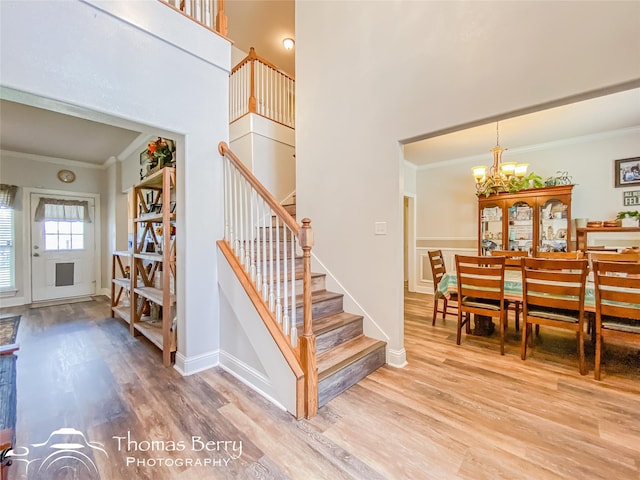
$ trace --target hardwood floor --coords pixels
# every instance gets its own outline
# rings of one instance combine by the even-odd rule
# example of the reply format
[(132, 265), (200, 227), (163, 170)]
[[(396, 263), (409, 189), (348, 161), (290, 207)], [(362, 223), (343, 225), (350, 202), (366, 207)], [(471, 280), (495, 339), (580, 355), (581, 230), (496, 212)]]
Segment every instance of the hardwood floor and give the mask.
[(4, 309), (2, 313), (22, 313), (19, 335), (17, 445), (32, 449), (23, 459), (34, 460), (38, 442), (44, 442), (55, 429), (73, 428), (85, 434), (93, 447), (82, 450), (96, 466), (97, 474), (89, 468), (55, 468), (63, 463), (43, 465), (16, 461), (10, 469), (10, 479), (76, 479), (80, 480), (163, 479), (533, 479), (640, 479), (640, 371), (638, 350), (622, 346), (606, 348), (602, 383), (593, 380), (593, 347), (587, 346), (588, 377), (578, 374), (575, 336), (543, 330), (525, 363), (519, 357), (519, 340), (511, 320), (504, 358), (499, 355), (499, 338), (463, 335), (462, 346), (455, 346), (455, 317), (431, 325), (431, 295), (405, 294), (405, 340), (409, 365), (402, 369), (383, 367), (320, 409), (315, 419), (296, 421), (219, 368), (183, 378), (174, 369), (162, 367), (161, 352), (147, 341), (130, 337), (126, 324), (110, 317), (107, 299), (54, 307)]

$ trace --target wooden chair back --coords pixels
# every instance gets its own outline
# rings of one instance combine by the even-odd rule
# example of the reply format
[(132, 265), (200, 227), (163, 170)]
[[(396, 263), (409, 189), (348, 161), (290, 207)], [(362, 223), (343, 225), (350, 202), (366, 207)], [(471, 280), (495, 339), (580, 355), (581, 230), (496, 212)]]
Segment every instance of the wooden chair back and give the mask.
[(505, 257), (505, 264), (506, 268), (512, 270), (521, 268), (521, 258), (526, 257), (529, 255), (527, 251), (521, 251), (499, 250), (494, 250), (491, 252), (492, 256), (498, 256)]
[(593, 264), (596, 304), (595, 330), (596, 334), (595, 379), (600, 380), (600, 370), (602, 343), (604, 337), (616, 337), (628, 340), (640, 345), (640, 263), (634, 262), (610, 262), (594, 260)]
[(596, 301), (596, 316), (608, 316), (625, 318), (637, 321), (638, 334), (640, 334), (640, 263), (611, 262), (594, 260), (593, 266)]
[(521, 349), (521, 359), (526, 360), (527, 339), (531, 337), (532, 325), (545, 325), (570, 330), (576, 333), (578, 347), (579, 365), (579, 372), (584, 376), (587, 372), (584, 349), (584, 328), (585, 314), (584, 310), (585, 288), (589, 262), (585, 259), (556, 259), (524, 258), (523, 263), (523, 298), (524, 326), (522, 330)]
[(555, 309), (579, 312), (579, 321), (583, 322), (585, 288), (589, 262), (585, 259), (555, 259), (525, 258), (523, 262), (523, 299), (525, 316), (532, 310), (544, 310)]
[(441, 250), (435, 250), (433, 251), (428, 251), (428, 255), (430, 263), (433, 281), (434, 287), (434, 291), (437, 291), (437, 287), (440, 281), (446, 272), (446, 267)]
[(494, 257), (482, 256), (466, 256), (456, 255), (457, 288), (459, 297), (471, 297), (477, 299), (491, 300), (503, 302), (504, 298), (504, 281), (505, 257), (499, 256)]
[(464, 324), (467, 328), (467, 333), (470, 333), (471, 314), (486, 316), (499, 319), (500, 339), (500, 353), (504, 356), (504, 346), (506, 323), (506, 303), (504, 299), (504, 285), (505, 263), (506, 258), (502, 256), (466, 256), (456, 255), (457, 288), (458, 294), (458, 311), (457, 344), (460, 345), (461, 339), (461, 331)]
[(537, 258), (563, 259), (580, 259), (584, 258), (584, 252), (579, 250), (578, 251), (568, 252), (538, 252), (536, 259)]
[[(447, 313), (455, 313), (457, 306), (449, 303), (450, 301), (457, 302), (457, 294), (451, 294), (448, 298), (438, 291), (438, 286), (443, 277), (446, 272), (446, 267), (441, 250), (428, 251), (431, 268), (434, 290), (434, 301), (432, 319), (432, 325), (435, 325), (437, 314), (442, 312), (442, 319), (445, 320)], [(439, 304), (442, 299), (442, 308), (439, 307)]]
[(640, 263), (640, 253), (602, 253), (590, 252), (589, 255), (591, 262), (596, 261), (617, 262), (621, 262)]

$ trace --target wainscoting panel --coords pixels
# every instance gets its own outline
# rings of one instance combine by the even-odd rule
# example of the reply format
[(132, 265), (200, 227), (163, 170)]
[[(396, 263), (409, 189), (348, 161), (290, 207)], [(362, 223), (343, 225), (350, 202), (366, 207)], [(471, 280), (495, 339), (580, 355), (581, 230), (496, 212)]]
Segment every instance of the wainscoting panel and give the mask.
[(416, 250), (415, 254), (416, 264), (416, 291), (420, 293), (433, 294), (433, 281), (428, 253), (430, 250), (441, 250), (443, 255), (447, 271), (455, 271), (455, 255), (477, 255), (477, 240), (474, 238), (419, 238), (416, 243)]

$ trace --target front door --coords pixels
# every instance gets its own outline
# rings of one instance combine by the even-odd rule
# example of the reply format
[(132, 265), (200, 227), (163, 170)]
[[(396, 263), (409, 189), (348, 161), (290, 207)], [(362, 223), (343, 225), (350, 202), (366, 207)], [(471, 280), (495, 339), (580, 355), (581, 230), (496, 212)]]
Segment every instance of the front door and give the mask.
[[(31, 225), (31, 267), (32, 301), (47, 301), (95, 294), (95, 250), (94, 231), (95, 211), (94, 198), (68, 195), (32, 194), (30, 199)], [(82, 215), (76, 216), (52, 218), (48, 217), (43, 220), (36, 220), (36, 210), (42, 198), (76, 202), (86, 201), (91, 222), (81, 221)]]

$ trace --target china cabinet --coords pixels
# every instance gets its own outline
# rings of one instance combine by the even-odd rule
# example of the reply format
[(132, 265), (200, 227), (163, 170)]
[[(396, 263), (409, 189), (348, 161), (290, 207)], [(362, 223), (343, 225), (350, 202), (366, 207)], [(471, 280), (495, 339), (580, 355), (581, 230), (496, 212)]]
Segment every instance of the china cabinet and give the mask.
[(145, 178), (134, 187), (134, 198), (135, 216), (133, 220), (134, 230), (134, 246), (132, 255), (131, 278), (131, 314), (130, 327), (132, 335), (142, 334), (162, 350), (164, 366), (169, 366), (173, 361), (176, 348), (175, 307), (176, 303), (175, 288), (176, 265), (175, 224), (175, 198), (176, 176), (175, 168), (165, 167)]
[(492, 250), (514, 250), (527, 251), (531, 256), (536, 256), (538, 252), (553, 251), (569, 251), (571, 234), (571, 200), (573, 185), (558, 186), (525, 190), (515, 193), (504, 193), (478, 197), (479, 212), (478, 217), (478, 254), (483, 255), (490, 255)]

